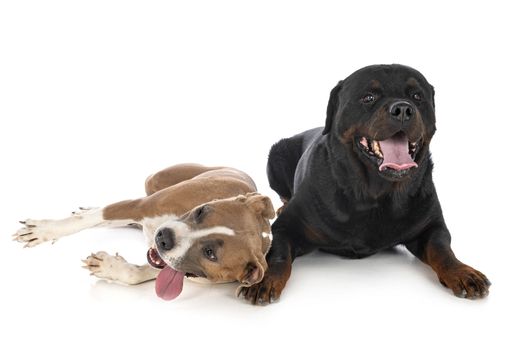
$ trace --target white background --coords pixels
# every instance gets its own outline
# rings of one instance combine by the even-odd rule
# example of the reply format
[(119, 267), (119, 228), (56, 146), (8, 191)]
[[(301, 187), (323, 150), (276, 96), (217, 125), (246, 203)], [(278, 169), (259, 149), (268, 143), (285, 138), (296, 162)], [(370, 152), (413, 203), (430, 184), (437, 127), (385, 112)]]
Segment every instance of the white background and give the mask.
[[(523, 11), (510, 2), (498, 1), (496, 5), (435, 2), (434, 8), (421, 1), (298, 2), (198, 1), (18, 1), (2, 1), (0, 8), (0, 70), (1, 238), (0, 247), (2, 284), (0, 297), (2, 348), (113, 348), (238, 348), (291, 349), (310, 348), (493, 348), (523, 348), (524, 283), (523, 278), (523, 158), (524, 96)], [(279, 139), (323, 124), (329, 91), (340, 80), (362, 66), (376, 63), (402, 63), (419, 69), (436, 88), (438, 131), (431, 146), (435, 162), (435, 181), (458, 258), (484, 272), (493, 282), (490, 296), (481, 302), (457, 299), (439, 284), (432, 271), (401, 249), (362, 260), (347, 260), (317, 253), (297, 260), (280, 302), (267, 307), (254, 307), (234, 298), (235, 285), (204, 286), (187, 283), (181, 297), (169, 303), (156, 298), (152, 282), (130, 288), (96, 280), (80, 267), (80, 259), (97, 250), (117, 251), (133, 263), (145, 263), (145, 247), (138, 230), (91, 230), (28, 250), (9, 238), (18, 228), (17, 220), (28, 218), (61, 218), (79, 205), (98, 206), (142, 195), (144, 177), (166, 166), (186, 161), (233, 166), (251, 173), (262, 193), (270, 195), (277, 207), (280, 201), (267, 185), (265, 167), (268, 148)]]

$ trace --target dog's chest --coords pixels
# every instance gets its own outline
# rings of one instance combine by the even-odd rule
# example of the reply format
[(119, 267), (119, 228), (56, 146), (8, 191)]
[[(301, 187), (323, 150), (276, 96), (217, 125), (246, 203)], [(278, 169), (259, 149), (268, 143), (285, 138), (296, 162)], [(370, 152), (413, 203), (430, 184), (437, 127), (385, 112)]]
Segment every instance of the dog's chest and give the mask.
[(421, 230), (419, 222), (420, 218), (411, 214), (411, 208), (404, 208), (383, 203), (378, 203), (374, 205), (346, 208), (345, 211), (335, 215), (329, 221), (323, 220), (323, 230), (329, 237), (328, 241), (336, 242), (335, 246), (348, 249), (358, 255), (369, 255), (381, 250), (411, 239)]

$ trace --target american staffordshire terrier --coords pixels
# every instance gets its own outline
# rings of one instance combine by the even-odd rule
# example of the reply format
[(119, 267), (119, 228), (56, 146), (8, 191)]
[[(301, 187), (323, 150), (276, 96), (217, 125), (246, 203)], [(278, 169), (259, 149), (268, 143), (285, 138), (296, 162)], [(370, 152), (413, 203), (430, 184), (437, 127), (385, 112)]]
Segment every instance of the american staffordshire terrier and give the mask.
[(103, 252), (92, 254), (84, 262), (87, 269), (97, 277), (132, 285), (155, 279), (157, 295), (166, 300), (174, 299), (181, 293), (184, 277), (203, 277), (212, 282), (226, 282), (239, 281), (242, 286), (249, 286), (261, 281), (267, 268), (265, 257), (270, 248), (272, 240), (269, 220), (275, 215), (271, 200), (267, 197), (257, 193), (255, 183), (247, 174), (236, 169), (224, 167), (207, 167), (195, 164), (181, 164), (163, 170), (147, 178), (145, 185), (147, 196), (139, 199), (122, 201), (102, 208), (83, 208), (69, 217), (61, 220), (28, 220), (20, 222), (25, 226), (14, 234), (14, 240), (25, 243), (25, 247), (32, 247), (47, 241), (55, 241), (62, 237), (88, 228), (99, 227), (119, 227), (132, 225), (142, 228), (150, 248), (147, 255), (149, 264), (140, 266), (129, 263), (119, 255), (113, 256)]

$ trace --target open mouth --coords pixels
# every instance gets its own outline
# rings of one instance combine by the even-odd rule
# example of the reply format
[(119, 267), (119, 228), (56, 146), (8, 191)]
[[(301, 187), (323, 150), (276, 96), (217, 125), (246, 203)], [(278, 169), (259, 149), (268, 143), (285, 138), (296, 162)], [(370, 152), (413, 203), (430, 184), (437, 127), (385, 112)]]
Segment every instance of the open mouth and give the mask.
[(159, 255), (157, 250), (153, 248), (150, 248), (147, 253), (147, 260), (150, 265), (155, 268), (159, 269), (163, 269), (166, 265), (166, 264)]
[(155, 248), (150, 248), (147, 253), (147, 259), (149, 264), (153, 267), (161, 270), (156, 279), (155, 287), (157, 296), (165, 300), (171, 300), (179, 296), (183, 288), (184, 277), (200, 277), (192, 273), (187, 273), (173, 269), (164, 262)]
[[(162, 259), (155, 248), (150, 248), (148, 251), (147, 256), (147, 260), (149, 264), (153, 267), (158, 269), (162, 269), (166, 267), (168, 265)], [(187, 277), (203, 277), (205, 276), (200, 276), (196, 274), (188, 272), (186, 272), (185, 275)]]
[(378, 166), (380, 173), (389, 177), (400, 178), (408, 174), (410, 169), (419, 167), (415, 160), (420, 147), (420, 141), (410, 142), (405, 133), (399, 132), (389, 138), (381, 141), (376, 140), (363, 136), (356, 139), (358, 145), (363, 154)]

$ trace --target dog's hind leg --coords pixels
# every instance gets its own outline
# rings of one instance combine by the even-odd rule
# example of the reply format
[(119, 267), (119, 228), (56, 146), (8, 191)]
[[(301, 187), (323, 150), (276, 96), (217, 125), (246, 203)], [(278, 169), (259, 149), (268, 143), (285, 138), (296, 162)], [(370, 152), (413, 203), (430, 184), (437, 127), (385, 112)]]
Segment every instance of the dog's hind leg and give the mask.
[(208, 167), (197, 164), (189, 163), (185, 163), (169, 167), (158, 172), (148, 177), (145, 183), (145, 189), (148, 196), (163, 189), (192, 178), (208, 171), (219, 169), (223, 167)]
[(99, 252), (90, 255), (83, 261), (85, 264), (84, 268), (88, 269), (92, 274), (100, 278), (121, 283), (128, 285), (133, 285), (156, 279), (160, 271), (147, 264), (140, 266), (129, 263), (121, 256), (117, 253), (114, 257), (105, 252)]
[(294, 175), (298, 160), (301, 156), (301, 142), (293, 142), (293, 139), (282, 139), (271, 147), (268, 158), (267, 167), (267, 174), (269, 182), (271, 188), (278, 193), (284, 205), (292, 198), (293, 188)]
[(104, 214), (105, 208), (80, 208), (80, 211), (74, 212), (67, 218), (56, 220), (37, 220), (29, 219), (19, 222), (25, 225), (13, 235), (13, 240), (23, 243), (25, 243), (24, 247), (32, 247), (44, 242), (49, 241), (53, 242), (63, 237), (80, 231), (85, 229), (97, 227), (121, 227), (138, 222), (130, 217), (128, 218), (123, 217), (115, 220), (108, 219)]

